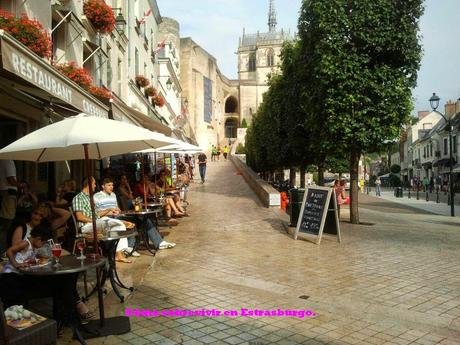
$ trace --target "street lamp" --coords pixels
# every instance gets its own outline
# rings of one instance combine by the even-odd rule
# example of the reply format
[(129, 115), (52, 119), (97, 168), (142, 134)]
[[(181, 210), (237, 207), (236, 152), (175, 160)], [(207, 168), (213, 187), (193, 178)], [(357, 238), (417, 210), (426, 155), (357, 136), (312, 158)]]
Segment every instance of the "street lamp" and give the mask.
[(122, 8), (112, 8), (112, 10), (117, 11), (118, 11), (118, 14), (115, 20), (116, 28), (118, 32), (120, 34), (125, 32), (125, 28), (127, 23), (122, 13)]
[(453, 171), (453, 143), (452, 132), (453, 130), (450, 118), (448, 120), (445, 115), (436, 110), (439, 105), (440, 97), (433, 93), (432, 97), (429, 99), (430, 105), (434, 112), (438, 113), (445, 121), (448, 127), (449, 139), (449, 152), (450, 150), (449, 159), (449, 164), (450, 168), (449, 170), (450, 192), (449, 194), (450, 196), (451, 216), (454, 217), (455, 215), (454, 194)]

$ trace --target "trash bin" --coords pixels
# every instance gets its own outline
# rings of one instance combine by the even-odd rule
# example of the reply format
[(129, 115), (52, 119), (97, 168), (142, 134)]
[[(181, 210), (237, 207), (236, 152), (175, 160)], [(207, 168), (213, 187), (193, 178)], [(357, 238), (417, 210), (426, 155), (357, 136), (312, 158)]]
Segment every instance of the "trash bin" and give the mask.
[(296, 226), (297, 224), (298, 219), (303, 199), (305, 193), (305, 189), (298, 189), (294, 188), (289, 190), (289, 208), (290, 222), (290, 226)]

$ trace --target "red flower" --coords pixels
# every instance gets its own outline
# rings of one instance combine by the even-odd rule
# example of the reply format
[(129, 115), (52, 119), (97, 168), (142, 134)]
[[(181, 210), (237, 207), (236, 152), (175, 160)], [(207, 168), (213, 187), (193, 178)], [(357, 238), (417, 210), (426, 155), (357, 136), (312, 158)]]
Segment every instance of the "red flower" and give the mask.
[(104, 0), (86, 0), (83, 6), (83, 10), (85, 15), (94, 27), (96, 31), (107, 34), (112, 32), (115, 27), (116, 19), (112, 8), (105, 3)]
[(55, 67), (58, 71), (72, 80), (84, 89), (89, 90), (92, 85), (92, 79), (90, 75), (84, 68), (77, 66), (75, 62), (66, 62), (61, 64), (56, 64)]
[(157, 91), (154, 87), (150, 86), (151, 87), (146, 87), (144, 90), (145, 94), (150, 97), (155, 97), (157, 95)]
[(153, 97), (152, 102), (155, 106), (163, 107), (164, 106), (166, 102), (163, 96), (159, 94), (160, 95), (156, 95), (158, 96)]
[(4, 10), (0, 10), (0, 28), (7, 32), (17, 40), (25, 45), (39, 56), (46, 58), (50, 58), (52, 54), (52, 45), (50, 36), (44, 29), (41, 23), (36, 20), (29, 19), (26, 14), (22, 14), (20, 18), (16, 18), (10, 13)]
[(91, 86), (89, 90), (92, 95), (106, 99), (111, 99), (112, 97), (112, 92), (107, 89), (103, 87), (101, 87)]
[(150, 81), (145, 77), (141, 75), (137, 75), (135, 78), (136, 84), (140, 87), (148, 87), (146, 86), (150, 85)]

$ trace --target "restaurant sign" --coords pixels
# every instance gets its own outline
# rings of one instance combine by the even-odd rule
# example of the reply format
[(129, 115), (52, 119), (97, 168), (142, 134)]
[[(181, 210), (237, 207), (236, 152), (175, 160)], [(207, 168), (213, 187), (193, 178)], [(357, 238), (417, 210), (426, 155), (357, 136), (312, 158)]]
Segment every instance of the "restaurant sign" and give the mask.
[(96, 116), (108, 118), (108, 108), (102, 103), (86, 92), (77, 85), (63, 76), (51, 66), (3, 33), (1, 36), (1, 45), (2, 65), (4, 69), (18, 76), (39, 88), (47, 92), (51, 95), (64, 101), (85, 113)]

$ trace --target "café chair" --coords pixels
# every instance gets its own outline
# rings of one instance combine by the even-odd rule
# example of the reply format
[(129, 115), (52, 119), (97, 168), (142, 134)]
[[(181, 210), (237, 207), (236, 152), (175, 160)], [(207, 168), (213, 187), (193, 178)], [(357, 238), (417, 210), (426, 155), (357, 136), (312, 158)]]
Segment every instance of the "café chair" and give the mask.
[(0, 345), (54, 345), (57, 341), (57, 325), (55, 320), (47, 319), (37, 324), (22, 330), (18, 330), (7, 325), (6, 318), (4, 314), (3, 304), (0, 300)]

